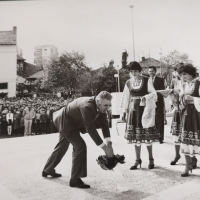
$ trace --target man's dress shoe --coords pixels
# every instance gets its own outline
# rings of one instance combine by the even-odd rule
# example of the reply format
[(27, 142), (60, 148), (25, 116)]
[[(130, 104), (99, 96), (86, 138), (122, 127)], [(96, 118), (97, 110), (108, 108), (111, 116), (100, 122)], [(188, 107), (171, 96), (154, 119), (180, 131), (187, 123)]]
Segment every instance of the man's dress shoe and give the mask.
[(71, 181), (70, 179), (70, 184), (69, 182), (70, 187), (75, 187), (85, 189), (90, 188), (90, 185), (86, 184), (79, 178), (80, 179), (75, 180), (77, 181)]
[(54, 172), (50, 174), (48, 174), (43, 171), (42, 173), (42, 177), (47, 177), (48, 175), (54, 177), (55, 178), (63, 176), (62, 175), (55, 172)]

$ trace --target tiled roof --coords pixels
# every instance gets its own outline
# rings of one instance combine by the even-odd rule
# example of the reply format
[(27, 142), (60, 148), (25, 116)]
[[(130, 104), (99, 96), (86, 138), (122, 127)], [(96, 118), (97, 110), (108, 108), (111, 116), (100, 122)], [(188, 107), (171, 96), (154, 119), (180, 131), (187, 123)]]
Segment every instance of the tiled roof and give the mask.
[(23, 58), (18, 55), (17, 56), (17, 60), (27, 60)]
[(30, 79), (34, 78), (33, 79), (35, 78), (38, 79), (43, 77), (43, 70), (40, 71), (35, 73), (28, 77), (26, 78)]
[(100, 68), (92, 70), (93, 75), (95, 73), (103, 74), (102, 73), (103, 69), (105, 69), (105, 67), (100, 67)]
[(18, 75), (17, 74), (16, 82), (19, 83), (24, 83), (26, 79)]
[(13, 33), (13, 31), (0, 31), (0, 45), (16, 45), (16, 34)]
[(29, 77), (42, 70), (42, 68), (30, 63), (26, 62), (24, 62), (24, 77)]

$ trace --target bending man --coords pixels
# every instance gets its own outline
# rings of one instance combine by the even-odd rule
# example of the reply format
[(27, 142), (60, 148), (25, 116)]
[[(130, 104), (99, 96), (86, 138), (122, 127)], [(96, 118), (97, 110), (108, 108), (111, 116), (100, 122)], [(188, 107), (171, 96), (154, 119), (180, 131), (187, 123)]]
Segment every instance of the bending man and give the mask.
[[(110, 157), (114, 156), (108, 123), (106, 113), (111, 105), (112, 98), (111, 94), (105, 91), (101, 91), (97, 97), (84, 97), (78, 98), (54, 114), (54, 123), (56, 127), (60, 133), (60, 139), (53, 152), (49, 158), (46, 164), (42, 173), (43, 178), (49, 175), (53, 177), (59, 177), (62, 175), (55, 172), (55, 168), (59, 163), (66, 152), (68, 148), (70, 143), (73, 145), (72, 163), (71, 178), (69, 183), (70, 187), (87, 188), (91, 188), (80, 179), (87, 176), (87, 148), (85, 142), (81, 136), (79, 132), (84, 133), (88, 132), (91, 137), (96, 144), (98, 146), (102, 148), (107, 156)], [(106, 141), (106, 145), (103, 141), (96, 130), (97, 124), (102, 128), (103, 135)]]

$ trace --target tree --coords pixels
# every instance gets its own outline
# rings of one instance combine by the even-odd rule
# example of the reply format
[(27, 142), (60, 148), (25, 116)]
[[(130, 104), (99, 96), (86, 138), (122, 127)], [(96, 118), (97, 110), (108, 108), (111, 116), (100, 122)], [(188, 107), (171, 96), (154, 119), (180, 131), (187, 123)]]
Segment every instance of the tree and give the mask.
[(100, 76), (98, 86), (98, 88), (97, 88), (99, 92), (103, 90), (110, 92), (115, 92), (116, 90), (116, 81), (114, 76), (117, 72), (117, 71), (114, 67), (113, 65), (109, 65), (108, 67), (104, 66), (104, 69), (102, 71), (102, 76)]
[(183, 62), (184, 63), (192, 63), (191, 59), (190, 61), (189, 59), (189, 55), (185, 53), (184, 54), (180, 54), (177, 50), (175, 50), (171, 52), (166, 56), (162, 57), (162, 61), (163, 59), (167, 64), (168, 68), (170, 68), (174, 67), (179, 63)]
[(184, 54), (180, 54), (177, 50), (175, 50), (171, 52), (166, 56), (162, 57), (162, 58), (167, 64), (167, 71), (163, 74), (163, 78), (165, 78), (167, 82), (167, 85), (170, 85), (172, 78), (172, 69), (176, 67), (177, 64), (182, 63), (191, 63), (193, 62), (189, 59), (189, 55), (185, 53)]
[(44, 83), (44, 87), (49, 89), (51, 90), (55, 88), (68, 91), (71, 90), (77, 91), (75, 90), (79, 87), (80, 81), (78, 81), (83, 74), (91, 70), (86, 66), (86, 63), (84, 54), (80, 54), (77, 52), (71, 51), (73, 52), (68, 53), (68, 52), (63, 53), (58, 59), (51, 59), (51, 60), (47, 66), (48, 74), (47, 78)]
[(126, 50), (124, 50), (126, 51), (122, 53), (122, 62), (121, 60), (122, 64), (122, 68), (126, 70), (127, 70), (127, 60), (128, 54)]
[(126, 69), (121, 68), (119, 73), (120, 81), (120, 91), (122, 92), (124, 88), (125, 84), (128, 79), (130, 79), (129, 73), (130, 72)]

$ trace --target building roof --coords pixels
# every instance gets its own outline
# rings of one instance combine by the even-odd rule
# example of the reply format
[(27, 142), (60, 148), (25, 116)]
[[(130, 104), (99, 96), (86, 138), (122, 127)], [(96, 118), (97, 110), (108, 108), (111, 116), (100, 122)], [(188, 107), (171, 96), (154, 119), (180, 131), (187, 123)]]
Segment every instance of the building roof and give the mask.
[(12, 32), (14, 31), (0, 31), (0, 45), (16, 45), (16, 40), (17, 42), (16, 37), (17, 37), (15, 33)]
[(24, 83), (26, 79), (18, 75), (17, 74), (16, 82), (19, 83)]
[[(159, 67), (160, 67), (160, 61), (149, 57), (149, 58), (142, 57), (142, 61), (139, 62), (141, 66), (141, 67), (146, 68), (150, 66)], [(161, 66), (163, 66), (163, 67), (167, 65), (165, 63), (161, 61)]]
[(102, 74), (102, 73), (105, 68), (106, 67), (101, 67), (97, 69), (94, 69), (90, 72), (95, 73)]
[(18, 55), (17, 56), (17, 60), (23, 60), (21, 61), (25, 60), (27, 60), (23, 58)]
[(28, 77), (26, 78), (29, 79), (38, 79), (43, 78), (43, 72), (44, 74), (43, 70), (40, 71), (35, 73)]

